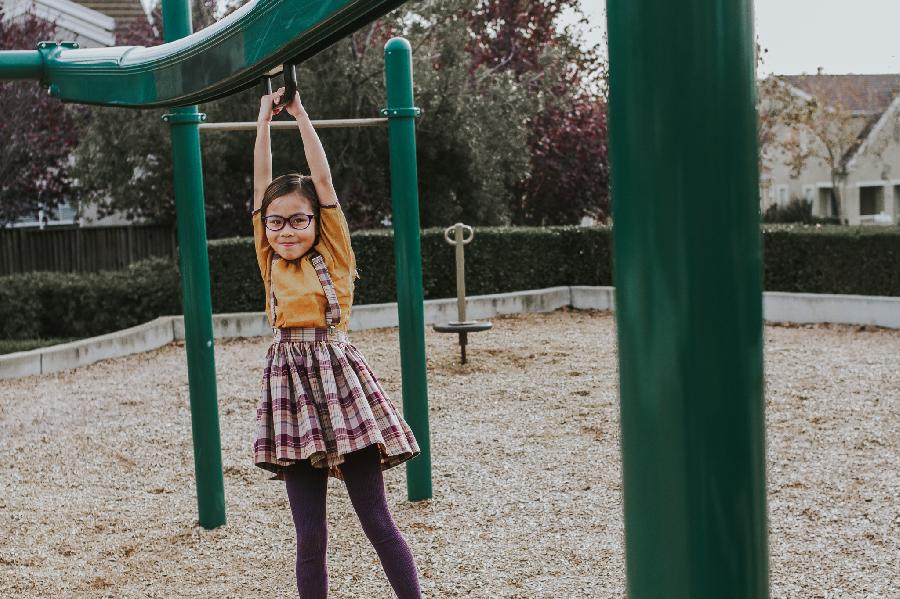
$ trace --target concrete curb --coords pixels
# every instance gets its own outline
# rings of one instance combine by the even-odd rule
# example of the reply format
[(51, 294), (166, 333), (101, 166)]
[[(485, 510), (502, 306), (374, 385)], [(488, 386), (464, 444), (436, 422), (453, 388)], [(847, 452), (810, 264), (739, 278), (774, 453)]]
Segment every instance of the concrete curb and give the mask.
[[(148, 351), (185, 338), (183, 316), (164, 316), (144, 324), (100, 336), (64, 344), (0, 356), (0, 379), (50, 373), (86, 365), (100, 360)], [(875, 296), (810, 294), (800, 293), (765, 292), (763, 300), (764, 319), (768, 321), (803, 323), (825, 323), (871, 325), (900, 329), (900, 298)], [(565, 306), (581, 309), (615, 310), (614, 287), (563, 286), (552, 288), (467, 297), (466, 311), (469, 319), (487, 319), (498, 315), (529, 312), (550, 312)], [(272, 331), (264, 312), (218, 314), (213, 316), (213, 334), (215, 338), (271, 336)], [(399, 326), (399, 317), (396, 302), (353, 306), (350, 323), (350, 331)], [(426, 325), (457, 319), (456, 298), (430, 300), (424, 301), (424, 319)]]
[(763, 308), (765, 320), (772, 322), (852, 324), (859, 325), (872, 325), (889, 328), (900, 329), (900, 297), (816, 294), (804, 293), (765, 292)]

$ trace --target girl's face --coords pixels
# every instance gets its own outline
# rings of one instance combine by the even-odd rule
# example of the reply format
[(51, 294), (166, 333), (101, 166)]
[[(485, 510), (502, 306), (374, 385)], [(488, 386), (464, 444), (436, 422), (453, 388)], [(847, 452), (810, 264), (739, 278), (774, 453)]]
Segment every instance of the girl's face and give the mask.
[(313, 214), (309, 200), (296, 192), (276, 198), (269, 204), (264, 218), (275, 216), (281, 216), (284, 220), (284, 227), (280, 230), (275, 232), (266, 227), (266, 235), (270, 245), (279, 256), (286, 260), (296, 259), (304, 255), (312, 246), (315, 239), (315, 230), (316, 224), (313, 219), (305, 229), (299, 230), (293, 228), (287, 219), (296, 213)]

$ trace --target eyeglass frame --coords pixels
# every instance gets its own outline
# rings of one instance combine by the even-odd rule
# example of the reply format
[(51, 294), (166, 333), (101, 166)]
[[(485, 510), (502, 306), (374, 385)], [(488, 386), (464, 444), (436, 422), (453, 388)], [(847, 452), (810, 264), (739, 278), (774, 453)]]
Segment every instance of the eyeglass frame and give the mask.
[[(268, 215), (263, 219), (263, 223), (266, 229), (270, 231), (277, 232), (283, 230), (286, 225), (290, 224), (291, 228), (299, 231), (308, 229), (310, 225), (315, 217), (315, 214), (301, 213), (295, 213), (286, 217), (279, 215)], [(301, 228), (294, 227), (294, 225), (290, 223), (293, 218), (302, 215), (307, 217), (306, 225)], [(274, 229), (270, 227), (268, 222), (270, 217), (274, 217), (283, 218), (284, 220), (281, 227)]]

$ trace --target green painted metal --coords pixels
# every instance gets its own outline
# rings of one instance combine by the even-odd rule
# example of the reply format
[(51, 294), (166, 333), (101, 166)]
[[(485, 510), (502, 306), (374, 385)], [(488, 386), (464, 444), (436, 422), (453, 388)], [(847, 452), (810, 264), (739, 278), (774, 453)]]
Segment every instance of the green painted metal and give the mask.
[(415, 134), (415, 117), (421, 112), (414, 107), (411, 50), (409, 42), (402, 38), (391, 38), (384, 47), (387, 91), (387, 108), (381, 112), (389, 118), (389, 133), (392, 210), (399, 319), (404, 419), (408, 422), (419, 444), (421, 453), (416, 459), (407, 462), (407, 480), (408, 498), (411, 502), (432, 498), (430, 442), (424, 333), (424, 295), (423, 291)]
[(4, 80), (27, 79), (37, 79), (41, 76), (43, 65), (43, 59), (40, 53), (36, 50), (28, 51), (17, 50), (15, 51), (6, 51), (0, 52), (0, 81)]
[(619, 347), (621, 417), (628, 594), (633, 598), (756, 598), (768, 595), (765, 491), (761, 273), (755, 97), (755, 58), (751, 0), (688, 0), (674, 4), (652, 0), (608, 0), (611, 165), (614, 183), (614, 256)]
[[(403, 3), (403, 0), (253, 0), (225, 18), (195, 34), (173, 39), (157, 47), (124, 47), (73, 49), (52, 45), (43, 54), (40, 78), (61, 101), (89, 104), (138, 107), (164, 107), (191, 105), (216, 99), (256, 85), (263, 74), (287, 62), (299, 63)], [(7, 78), (6, 72), (37, 78), (33, 54), (10, 55), (0, 51), (0, 79)]]
[[(217, 395), (210, 284), (206, 238), (204, 199), (198, 123), (206, 118), (194, 106), (177, 108), (163, 119), (171, 125), (175, 196), (184, 315), (187, 364), (189, 386), (199, 524), (208, 529), (226, 524), (224, 488)], [(189, 0), (163, 0), (164, 39), (174, 40), (191, 34), (191, 18)]]

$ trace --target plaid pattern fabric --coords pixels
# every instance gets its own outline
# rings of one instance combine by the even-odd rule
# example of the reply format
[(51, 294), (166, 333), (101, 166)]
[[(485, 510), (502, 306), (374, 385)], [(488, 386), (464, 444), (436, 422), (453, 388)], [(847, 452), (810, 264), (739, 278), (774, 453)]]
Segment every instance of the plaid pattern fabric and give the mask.
[(294, 328), (289, 328), (275, 329), (273, 343), (287, 342), (290, 343), (307, 342), (334, 341), (344, 343), (350, 343), (349, 335), (344, 331), (336, 330), (332, 331), (326, 328), (310, 327)]
[(322, 255), (317, 252), (313, 251), (311, 261), (315, 268), (318, 277), (320, 281), (327, 281), (328, 285), (323, 283), (323, 289), (327, 300), (326, 317), (326, 322), (330, 327), (341, 322), (341, 311), (334, 286), (332, 285), (325, 261)]
[(326, 319), (329, 328), (294, 328), (276, 329), (273, 342), (268, 351), (261, 388), (261, 399), (257, 409), (257, 432), (253, 447), (255, 465), (276, 474), (270, 480), (284, 480), (283, 469), (293, 463), (308, 458), (314, 467), (327, 468), (329, 476), (344, 481), (339, 467), (345, 454), (376, 444), (380, 447), (382, 471), (391, 468), (419, 455), (420, 449), (410, 428), (380, 383), (363, 355), (350, 341), (346, 333), (334, 329), (333, 325), (340, 321), (340, 309), (329, 274), (321, 255), (314, 253), (312, 259), (329, 303)]

